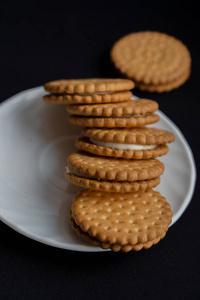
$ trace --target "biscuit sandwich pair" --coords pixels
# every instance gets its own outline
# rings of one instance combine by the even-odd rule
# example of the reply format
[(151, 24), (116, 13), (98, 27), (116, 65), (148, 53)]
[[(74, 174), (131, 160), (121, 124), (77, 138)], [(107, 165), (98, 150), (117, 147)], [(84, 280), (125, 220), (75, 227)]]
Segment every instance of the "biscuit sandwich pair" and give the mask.
[(123, 37), (116, 41), (111, 50), (111, 59), (115, 67), (122, 76), (133, 80), (137, 88), (151, 92), (167, 92), (179, 87), (186, 82), (190, 75), (191, 71), (191, 56), (189, 50), (181, 41), (174, 37), (167, 34), (153, 31), (142, 31), (131, 33)]
[(69, 115), (69, 121), (73, 124), (83, 127), (83, 136), (76, 141), (76, 146), (80, 151), (70, 155), (65, 172), (65, 176), (69, 182), (84, 188), (72, 203), (70, 214), (70, 222), (77, 233), (94, 244), (105, 249), (111, 248), (114, 252), (121, 250), (125, 252), (150, 247), (164, 237), (171, 222), (172, 212), (166, 199), (152, 189), (160, 183), (160, 177), (164, 171), (164, 165), (156, 158), (167, 153), (168, 149), (167, 143), (174, 141), (174, 134), (157, 128), (143, 127), (159, 121), (159, 116), (155, 113), (158, 108), (157, 102), (147, 99), (131, 100), (132, 93), (129, 91), (135, 86), (131, 80), (123, 79), (86, 79), (84, 80), (60, 80), (49, 83), (44, 86), (49, 95), (44, 96), (44, 101), (48, 103), (66, 104)]

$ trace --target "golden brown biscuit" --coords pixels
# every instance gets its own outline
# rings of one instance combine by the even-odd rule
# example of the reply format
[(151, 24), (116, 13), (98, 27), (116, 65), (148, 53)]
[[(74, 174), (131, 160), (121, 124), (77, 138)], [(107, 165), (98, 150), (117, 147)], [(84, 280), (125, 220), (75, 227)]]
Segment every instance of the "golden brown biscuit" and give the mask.
[(83, 105), (67, 105), (67, 111), (71, 114), (69, 117), (69, 122), (75, 125), (86, 127), (106, 127), (110, 128), (115, 127), (138, 127), (157, 122), (159, 119), (159, 115), (153, 114), (158, 108), (158, 103), (155, 101), (147, 99), (141, 99), (137, 100), (134, 100), (118, 103), (97, 104)]
[(136, 128), (122, 128), (124, 129), (116, 128), (87, 128), (83, 129), (84, 138), (79, 138), (76, 142), (76, 146), (78, 149), (98, 155), (103, 156), (120, 157), (128, 159), (145, 159), (154, 158), (165, 154), (169, 151), (166, 143), (170, 143), (174, 141), (175, 137), (171, 132), (164, 130), (156, 128), (142, 127)]
[(130, 128), (120, 129), (116, 128), (110, 129), (88, 128), (84, 128), (82, 132), (84, 136), (90, 138), (101, 141), (114, 143), (135, 144), (147, 145), (156, 144), (163, 144), (173, 142), (175, 138), (174, 134), (166, 130), (161, 129), (157, 128), (147, 127), (142, 127), (140, 128)]
[(70, 79), (66, 80), (64, 79), (60, 80), (52, 81), (48, 83), (44, 84), (44, 89), (48, 92), (53, 93), (64, 94), (62, 93), (75, 94), (89, 93), (106, 92), (114, 92), (130, 90), (134, 88), (134, 84), (132, 80), (127, 79), (113, 78), (115, 79), (101, 78), (92, 78), (90, 79)]
[(97, 104), (85, 105), (69, 105), (67, 106), (67, 110), (70, 114), (74, 115), (102, 117), (113, 117), (132, 116), (147, 115), (147, 114), (155, 112), (158, 108), (158, 103), (155, 101), (147, 99), (142, 99), (142, 98), (138, 100), (134, 100), (118, 103)]
[[(159, 241), (165, 235), (172, 220), (172, 212), (169, 204), (164, 197), (159, 194), (161, 193), (150, 190), (140, 193), (110, 193), (85, 190), (79, 193), (74, 200), (71, 207), (71, 215), (70, 219), (74, 229), (80, 233), (83, 232), (83, 237), (88, 238), (93, 242), (104, 248), (110, 248), (114, 251), (118, 251), (121, 250), (127, 252), (131, 250), (139, 250), (143, 247), (148, 248)], [(80, 227), (80, 231), (76, 229)]]
[(125, 117), (114, 117), (116, 118), (110, 117), (84, 117), (76, 115), (70, 115), (69, 118), (69, 122), (75, 125), (85, 127), (105, 127), (109, 128), (118, 127), (139, 127), (154, 123), (158, 121), (159, 119), (159, 115), (155, 114), (148, 114), (143, 116)]
[(138, 192), (145, 191), (150, 188), (155, 188), (160, 182), (160, 176), (156, 177), (152, 179), (141, 180), (137, 180), (132, 182), (124, 181), (113, 181), (101, 180), (89, 178), (82, 177), (74, 175), (71, 172), (70, 174), (66, 168), (65, 175), (65, 177), (68, 181), (69, 182), (77, 186), (89, 189), (107, 192), (119, 192), (123, 193), (130, 192)]
[(136, 147), (136, 150), (130, 149), (125, 149), (115, 148), (116, 146), (109, 145), (109, 147), (105, 146), (97, 145), (97, 141), (91, 141), (90, 139), (84, 138), (81, 138), (77, 139), (75, 144), (78, 149), (87, 152), (100, 156), (104, 156), (120, 158), (131, 159), (146, 159), (155, 158), (167, 154), (169, 150), (168, 146), (165, 144), (157, 145), (156, 144), (154, 148), (150, 149), (137, 149)]
[(176, 80), (173, 81), (166, 84), (160, 84), (156, 85), (150, 84), (145, 84), (141, 82), (135, 84), (141, 90), (145, 90), (149, 92), (157, 92), (159, 93), (166, 92), (170, 91), (179, 87), (183, 84), (184, 84), (187, 79), (188, 79), (190, 75), (190, 71), (188, 71), (185, 73)]
[(84, 138), (79, 138), (76, 142), (76, 146), (78, 149), (98, 155), (103, 156), (120, 157), (128, 159), (144, 159), (155, 158), (163, 155), (168, 152), (168, 148), (166, 144), (174, 141), (175, 137), (171, 132), (164, 130), (156, 128), (142, 127), (137, 128), (111, 128), (113, 129), (105, 128), (87, 128), (83, 129), (83, 134)]
[(53, 94), (45, 95), (43, 98), (44, 102), (51, 104), (61, 104), (65, 105), (72, 104), (87, 104), (104, 103), (121, 102), (130, 100), (133, 94), (129, 91), (120, 91), (122, 92), (109, 93), (97, 94), (99, 93), (93, 94)]
[(148, 249), (153, 245), (157, 244), (161, 239), (165, 237), (166, 233), (163, 234), (159, 237), (148, 242), (144, 243), (138, 243), (134, 245), (124, 245), (122, 246), (118, 244), (111, 245), (110, 243), (102, 242), (95, 238), (90, 236), (88, 233), (83, 231), (75, 222), (71, 214), (71, 210), (69, 216), (69, 221), (71, 225), (73, 230), (76, 231), (77, 235), (84, 239), (85, 240), (91, 243), (92, 245), (100, 247), (106, 250), (109, 249), (110, 249), (115, 252), (121, 251), (126, 252), (128, 252), (132, 250), (137, 251), (141, 250), (142, 248), (147, 249)]
[(116, 191), (120, 191), (124, 192), (129, 191), (133, 191), (146, 190), (147, 188), (154, 187), (159, 184), (160, 180), (160, 176), (164, 171), (164, 165), (159, 161), (155, 159), (143, 160), (130, 160), (113, 158), (101, 157), (96, 156), (89, 153), (74, 153), (69, 156), (68, 161), (68, 165), (65, 170), (65, 175), (68, 181), (76, 185), (83, 187), (89, 187), (97, 190)]
[[(191, 58), (190, 53), (186, 46), (180, 41), (174, 37), (171, 36), (164, 33), (149, 31), (142, 32), (138, 32), (129, 34), (123, 37), (114, 44), (111, 51), (111, 59), (118, 70), (125, 76), (132, 79), (136, 82), (137, 87), (148, 90), (157, 91), (168, 91), (181, 85), (188, 79), (191, 66)], [(154, 89), (149, 87), (154, 87)]]
[(83, 177), (96, 179), (120, 181), (126, 181), (131, 182), (133, 181), (151, 179), (160, 176), (164, 171), (164, 167), (163, 163), (156, 159), (142, 160), (129, 160), (114, 158), (100, 157), (93, 155), (89, 153), (80, 153), (72, 153), (68, 158), (68, 166), (71, 173), (76, 175), (78, 174)]

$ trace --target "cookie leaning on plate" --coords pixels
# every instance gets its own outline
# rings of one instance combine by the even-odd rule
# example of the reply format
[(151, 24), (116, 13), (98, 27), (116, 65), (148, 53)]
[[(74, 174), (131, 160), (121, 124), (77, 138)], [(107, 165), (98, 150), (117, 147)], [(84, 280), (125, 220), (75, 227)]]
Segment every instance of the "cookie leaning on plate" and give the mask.
[(123, 192), (144, 191), (149, 188), (156, 187), (160, 182), (160, 175), (162, 175), (164, 171), (164, 164), (156, 159), (140, 160), (129, 160), (117, 158), (103, 157), (96, 156), (89, 153), (73, 153), (68, 158), (68, 165), (65, 169), (65, 173), (66, 179), (71, 183), (86, 188), (103, 191), (114, 192)]
[(118, 40), (113, 46), (111, 50), (111, 59), (117, 69), (125, 76), (134, 80), (137, 87), (143, 90), (159, 92), (169, 91), (180, 86), (189, 78), (191, 67), (191, 58), (190, 53), (186, 46), (179, 40), (174, 37), (164, 33), (149, 31), (143, 31), (129, 34)]
[(79, 138), (76, 142), (76, 147), (81, 150), (102, 156), (119, 157), (127, 159), (146, 159), (155, 158), (166, 154), (169, 148), (166, 144), (174, 141), (175, 137), (171, 132), (164, 130), (155, 128), (143, 127), (136, 128), (122, 128), (124, 129), (117, 128), (109, 129), (105, 128), (101, 129), (97, 128), (87, 128), (83, 129), (83, 134), (84, 138)]
[(70, 114), (69, 121), (73, 124), (85, 127), (106, 127), (110, 128), (115, 127), (138, 127), (157, 122), (159, 120), (159, 116), (153, 113), (158, 109), (158, 103), (155, 101), (147, 99), (140, 99), (138, 100), (134, 100), (118, 103), (97, 104), (83, 105), (68, 105), (67, 110)]
[(105, 249), (111, 249), (116, 252), (121, 250), (125, 252), (132, 250), (140, 250), (143, 248), (149, 248), (154, 244), (158, 243), (160, 239), (164, 237), (172, 220), (172, 212), (169, 204), (164, 197), (159, 194), (161, 193), (150, 190), (140, 193), (111, 193), (83, 190), (77, 195), (72, 204), (70, 215), (70, 223), (72, 224), (72, 228), (81, 236), (96, 246), (99, 246)]
[(43, 96), (44, 101), (51, 104), (80, 104), (101, 103), (105, 103), (126, 101), (131, 99), (132, 93), (129, 91), (134, 88), (134, 82), (128, 79), (114, 79), (96, 78), (94, 79), (81, 79), (61, 80), (53, 81), (45, 84), (44, 87), (45, 90), (51, 94)]

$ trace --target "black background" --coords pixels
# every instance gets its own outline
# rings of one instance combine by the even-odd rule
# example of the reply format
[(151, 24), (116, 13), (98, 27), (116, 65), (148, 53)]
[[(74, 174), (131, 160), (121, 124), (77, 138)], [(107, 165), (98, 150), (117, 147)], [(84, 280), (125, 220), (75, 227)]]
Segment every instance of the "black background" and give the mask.
[[(200, 48), (199, 39), (199, 7), (192, 1), (120, 1), (67, 1), (63, 2), (57, 1), (50, 2), (38, 1), (7, 1), (0, 1), (0, 67), (1, 87), (0, 100), (3, 101), (21, 91), (41, 85), (52, 80), (64, 78), (117, 77), (109, 57), (109, 51), (114, 42), (125, 34), (135, 31), (148, 30), (155, 30), (175, 36), (187, 45), (191, 53), (192, 59), (192, 71), (190, 79), (181, 87), (170, 92), (161, 94), (142, 92), (134, 90), (135, 95), (156, 100), (159, 104), (160, 108), (180, 129), (192, 148), (198, 172), (199, 166), (199, 132), (200, 126), (199, 107), (199, 74), (200, 70), (199, 57)], [(157, 245), (149, 249), (138, 252), (120, 253), (105, 252), (97, 253), (85, 253), (63, 250), (44, 245), (23, 236), (1, 223), (0, 284), (0, 299), (200, 299), (199, 220), (200, 209), (199, 188), (197, 179), (196, 190), (189, 206), (181, 218), (169, 231), (165, 239)]]

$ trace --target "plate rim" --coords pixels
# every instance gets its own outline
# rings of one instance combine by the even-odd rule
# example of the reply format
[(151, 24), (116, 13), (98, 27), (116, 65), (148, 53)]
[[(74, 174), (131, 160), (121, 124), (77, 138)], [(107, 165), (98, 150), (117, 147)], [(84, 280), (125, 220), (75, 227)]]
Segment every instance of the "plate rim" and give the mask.
[(187, 155), (189, 158), (190, 163), (192, 172), (190, 178), (190, 187), (183, 203), (182, 204), (178, 214), (176, 214), (176, 217), (172, 217), (172, 222), (169, 227), (170, 227), (175, 224), (185, 211), (190, 203), (192, 199), (195, 189), (196, 183), (197, 173), (195, 161), (193, 153), (191, 148), (189, 144), (181, 131), (175, 123), (166, 115), (161, 111), (159, 109), (159, 114), (163, 117), (168, 124), (168, 125), (173, 126), (173, 128), (179, 136), (180, 137), (182, 142), (184, 143)]

